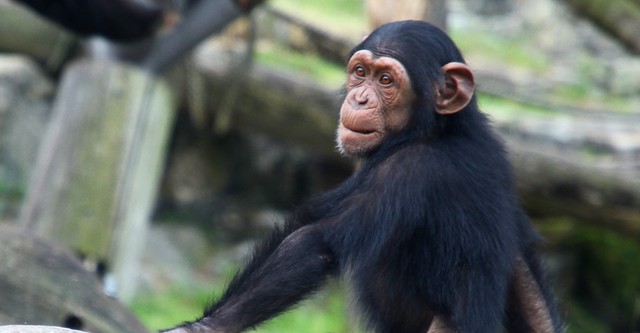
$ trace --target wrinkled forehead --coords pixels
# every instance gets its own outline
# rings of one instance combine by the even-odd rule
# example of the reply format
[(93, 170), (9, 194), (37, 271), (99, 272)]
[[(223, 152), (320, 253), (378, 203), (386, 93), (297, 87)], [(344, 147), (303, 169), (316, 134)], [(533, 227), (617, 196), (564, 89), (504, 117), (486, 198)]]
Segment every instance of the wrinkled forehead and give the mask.
[(349, 60), (348, 67), (350, 67), (358, 63), (364, 63), (372, 65), (378, 68), (397, 68), (401, 69), (405, 71), (404, 65), (399, 60), (394, 57), (386, 55), (376, 54), (370, 50), (364, 49), (365, 50), (360, 50), (354, 53)]
[(402, 54), (403, 54), (397, 45), (390, 44), (384, 43), (386, 44), (374, 43), (369, 43), (365, 40), (360, 46), (354, 54), (365, 50), (371, 53), (375, 57), (386, 57), (393, 58), (398, 60), (402, 59)]

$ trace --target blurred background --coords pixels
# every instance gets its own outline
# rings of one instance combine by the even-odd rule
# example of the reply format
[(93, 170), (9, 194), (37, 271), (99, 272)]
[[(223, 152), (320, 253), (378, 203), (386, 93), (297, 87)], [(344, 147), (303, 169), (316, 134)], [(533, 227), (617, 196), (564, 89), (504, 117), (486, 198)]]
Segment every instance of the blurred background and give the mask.
[[(62, 325), (100, 332), (124, 332), (139, 324), (154, 330), (195, 318), (242, 264), (256, 241), (268, 233), (293, 208), (308, 197), (336, 186), (354, 171), (354, 162), (335, 153), (334, 136), (347, 52), (379, 24), (400, 19), (425, 19), (446, 30), (462, 51), (476, 76), (480, 105), (507, 144), (517, 178), (521, 200), (537, 229), (543, 234), (546, 263), (569, 333), (640, 332), (640, 56), (640, 0), (307, 0), (270, 0), (257, 5), (248, 15), (222, 9), (223, 1), (157, 1), (165, 13), (150, 37), (132, 42), (82, 35), (63, 28), (13, 1), (0, 0), (0, 296), (0, 324), (24, 323)], [(293, 311), (266, 323), (254, 332), (357, 332), (346, 305), (343, 282), (336, 281)]]

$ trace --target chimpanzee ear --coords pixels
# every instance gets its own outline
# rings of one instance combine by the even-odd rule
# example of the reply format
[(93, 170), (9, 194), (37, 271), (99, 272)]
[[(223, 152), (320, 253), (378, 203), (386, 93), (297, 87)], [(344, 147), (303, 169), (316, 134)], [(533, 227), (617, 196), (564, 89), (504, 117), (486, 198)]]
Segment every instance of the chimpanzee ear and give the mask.
[(455, 113), (463, 109), (470, 102), (474, 92), (475, 84), (473, 74), (467, 65), (459, 62), (452, 62), (441, 67), (445, 75), (445, 80), (444, 84), (436, 89), (436, 111), (440, 114), (446, 115)]

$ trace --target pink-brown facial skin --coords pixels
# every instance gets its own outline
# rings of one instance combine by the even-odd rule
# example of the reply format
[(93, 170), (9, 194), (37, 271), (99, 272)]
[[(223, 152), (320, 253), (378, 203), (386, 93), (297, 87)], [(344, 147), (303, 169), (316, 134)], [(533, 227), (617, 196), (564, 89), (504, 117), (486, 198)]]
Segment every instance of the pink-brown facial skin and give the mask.
[(410, 117), (411, 106), (415, 98), (409, 77), (403, 65), (396, 59), (389, 57), (377, 57), (367, 50), (360, 50), (353, 55), (347, 65), (347, 81), (346, 86), (347, 94), (340, 111), (340, 122), (337, 132), (337, 142), (340, 152), (346, 155), (359, 156), (364, 156), (378, 148), (389, 134), (401, 131), (406, 125)]

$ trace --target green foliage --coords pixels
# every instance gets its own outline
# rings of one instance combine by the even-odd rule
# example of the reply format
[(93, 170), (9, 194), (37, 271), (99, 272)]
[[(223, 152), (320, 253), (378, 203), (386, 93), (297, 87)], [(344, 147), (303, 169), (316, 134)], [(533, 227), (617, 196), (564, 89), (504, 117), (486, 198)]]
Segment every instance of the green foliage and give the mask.
[(562, 253), (563, 263), (558, 276), (559, 280), (556, 288), (561, 295), (561, 302), (564, 306), (569, 333), (635, 332), (633, 326), (640, 321), (640, 281), (638, 275), (640, 264), (640, 244), (616, 232), (592, 226), (586, 226), (570, 219), (558, 219), (542, 225), (540, 229), (545, 235), (553, 235), (554, 242), (559, 244), (558, 252)]
[(8, 184), (4, 181), (0, 180), (0, 217), (5, 214), (8, 214), (9, 211), (17, 210), (19, 205), (24, 197), (24, 189)]
[(598, 320), (593, 314), (586, 310), (582, 307), (578, 305), (574, 304), (568, 314), (568, 318), (566, 318), (569, 324), (567, 326), (567, 333), (604, 333), (609, 331), (602, 321)]
[(631, 315), (637, 301), (640, 297), (640, 279), (638, 275), (640, 266), (640, 248), (637, 243), (611, 231), (590, 227), (584, 227), (579, 229), (568, 242), (567, 246), (579, 250), (582, 274), (588, 278), (587, 283), (596, 299), (601, 297), (606, 298), (617, 308), (616, 313), (621, 315), (626, 314)]
[(1, 180), (0, 181), (0, 200), (4, 200), (17, 201), (21, 200), (24, 196), (24, 189), (16, 187), (17, 186), (12, 186)]

